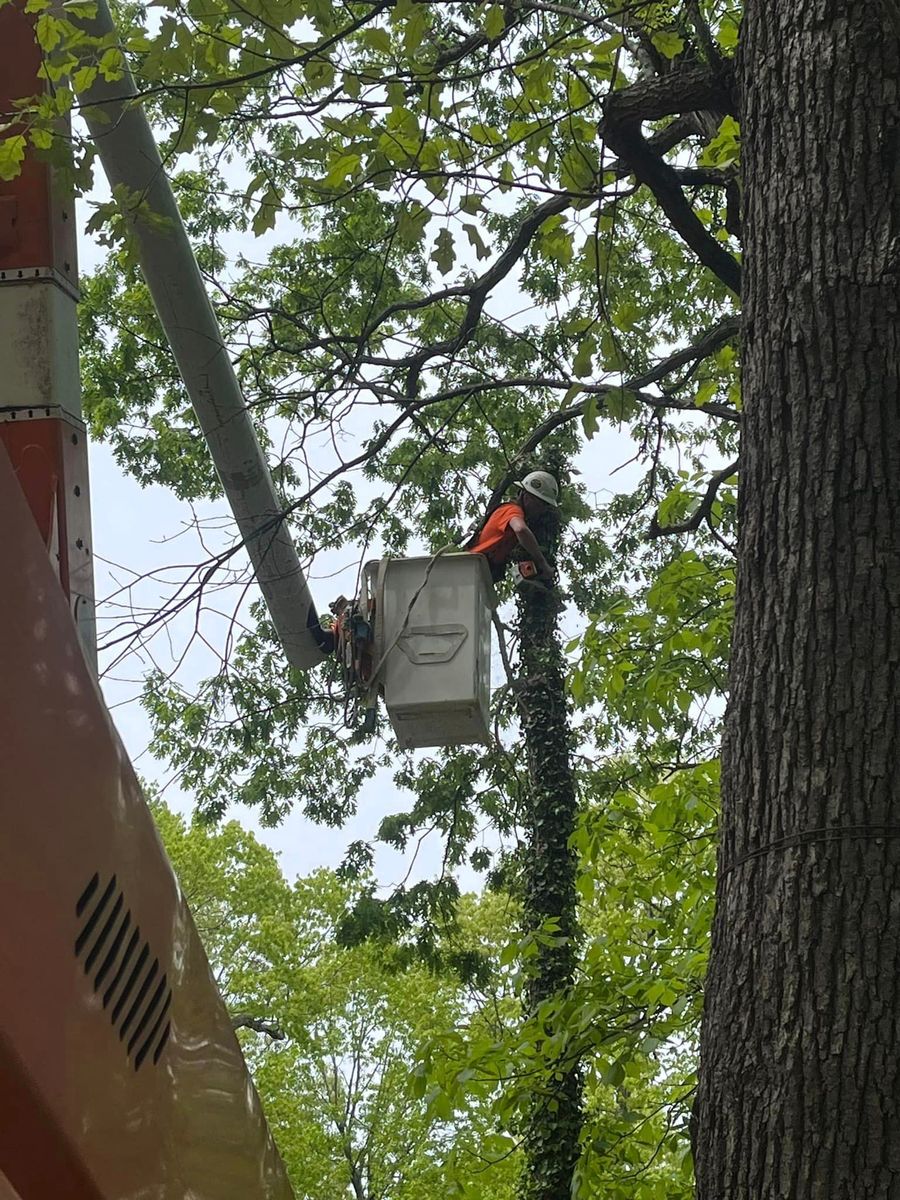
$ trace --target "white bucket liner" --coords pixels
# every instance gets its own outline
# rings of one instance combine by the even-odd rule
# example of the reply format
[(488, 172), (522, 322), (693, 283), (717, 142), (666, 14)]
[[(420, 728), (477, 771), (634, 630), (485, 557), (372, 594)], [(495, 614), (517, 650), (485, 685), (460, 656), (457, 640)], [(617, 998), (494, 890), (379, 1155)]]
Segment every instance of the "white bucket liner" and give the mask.
[(376, 599), (375, 636), (375, 661), (381, 661), (380, 682), (388, 716), (402, 748), (416, 748), (490, 742), (489, 722), (492, 614), (496, 600), (487, 564), (481, 555), (458, 553), (429, 557), (381, 560), (367, 564), (368, 583)]

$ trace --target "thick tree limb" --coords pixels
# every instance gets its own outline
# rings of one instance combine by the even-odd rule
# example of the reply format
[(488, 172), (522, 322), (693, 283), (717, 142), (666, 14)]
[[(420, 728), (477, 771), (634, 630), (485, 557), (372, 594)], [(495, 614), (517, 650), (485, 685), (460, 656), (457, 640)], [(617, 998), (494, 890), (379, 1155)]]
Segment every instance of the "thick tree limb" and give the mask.
[[(648, 146), (656, 153), (661, 155), (666, 153), (688, 137), (696, 135), (696, 130), (693, 122), (689, 117), (678, 115), (667, 126), (653, 134), (647, 141)], [(611, 170), (623, 175), (624, 171), (622, 164), (614, 164)]]
[(711, 271), (736, 294), (740, 294), (740, 266), (731, 254), (709, 234), (697, 216), (682, 189), (677, 172), (654, 151), (641, 132), (642, 123), (678, 113), (684, 114), (707, 108), (730, 112), (735, 109), (728, 75), (705, 68), (692, 67), (674, 71), (666, 76), (642, 81), (607, 97), (599, 130), (607, 145), (629, 166), (636, 179), (651, 190), (677, 233)]
[(712, 507), (716, 499), (719, 487), (737, 471), (739, 464), (737, 460), (711, 476), (707, 489), (699, 504), (689, 518), (682, 522), (666, 526), (660, 526), (655, 513), (651, 521), (647, 536), (651, 539), (694, 531), (706, 520), (710, 519)]
[(286, 1040), (287, 1035), (279, 1026), (248, 1014), (239, 1014), (232, 1017), (232, 1027), (235, 1031), (240, 1028), (248, 1028), (256, 1032), (267, 1035), (274, 1041)]
[(611, 121), (617, 124), (655, 121), (677, 114), (683, 115), (700, 109), (711, 108), (736, 116), (737, 109), (732, 92), (732, 82), (729, 73), (695, 65), (677, 69), (665, 75), (646, 79), (619, 91), (612, 91), (605, 100), (603, 123)]
[(707, 186), (726, 187), (734, 180), (734, 175), (724, 171), (713, 168), (673, 168), (680, 183), (692, 186)]

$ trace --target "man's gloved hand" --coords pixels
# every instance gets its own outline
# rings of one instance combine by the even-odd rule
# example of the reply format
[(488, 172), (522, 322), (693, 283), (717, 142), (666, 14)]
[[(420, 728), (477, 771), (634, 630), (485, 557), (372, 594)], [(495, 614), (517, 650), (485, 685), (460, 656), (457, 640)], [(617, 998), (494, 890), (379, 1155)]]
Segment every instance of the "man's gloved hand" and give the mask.
[(556, 579), (555, 573), (546, 560), (539, 564), (532, 561), (527, 560), (519, 563), (519, 573), (523, 580), (542, 583), (548, 586), (554, 586)]

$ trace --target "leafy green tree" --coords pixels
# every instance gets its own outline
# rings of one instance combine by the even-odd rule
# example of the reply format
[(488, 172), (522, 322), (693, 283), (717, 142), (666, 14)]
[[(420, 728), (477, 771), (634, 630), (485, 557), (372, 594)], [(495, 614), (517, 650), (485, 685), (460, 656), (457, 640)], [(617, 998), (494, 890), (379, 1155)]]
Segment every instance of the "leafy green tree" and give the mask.
[[(687, 1200), (694, 1195), (689, 1126), (696, 1085), (696, 1054), (713, 897), (718, 771), (715, 763), (674, 771), (648, 793), (626, 761), (598, 767), (594, 802), (586, 805), (573, 841), (579, 860), (578, 888), (583, 938), (571, 986), (547, 994), (522, 1021), (515, 1000), (528, 991), (530, 970), (543, 954), (557, 955), (568, 948), (554, 919), (512, 938), (499, 960), (516, 968), (506, 1001), (493, 1021), (465, 1022), (435, 1039), (426, 1056), (423, 1079), (446, 1096), (446, 1105), (463, 1112), (470, 1095), (491, 1096), (508, 1149), (524, 1142), (537, 1105), (554, 1101), (569, 1067), (581, 1066), (584, 1098), (579, 1160), (572, 1193), (581, 1198), (600, 1194), (619, 1200)], [(551, 1109), (546, 1127), (556, 1126)]]
[[(580, 1062), (585, 1070), (585, 1114), (577, 1195), (608, 1194), (620, 1200), (690, 1197), (692, 1191), (686, 1115), (694, 1090), (694, 1053), (711, 902), (712, 853), (709, 827), (718, 781), (698, 771), (689, 785), (681, 771), (649, 798), (639, 797), (625, 781), (611, 803), (584, 816), (577, 835), (585, 943), (569, 994), (549, 994), (523, 1025), (519, 1006), (537, 955), (560, 944), (554, 924), (519, 935), (517, 906), (501, 894), (461, 899), (455, 940), (494, 965), (478, 985), (400, 962), (395, 950), (369, 942), (347, 950), (334, 937), (349, 888), (326, 871), (288, 885), (273, 855), (234, 821), (212, 829), (155, 806), (156, 817), (243, 1042), (265, 1109), (299, 1195), (513, 1197), (518, 1185), (522, 1149), (535, 1098), (551, 1096), (559, 1063)], [(695, 882), (676, 896), (669, 889), (691, 873)]]
[[(456, 976), (402, 963), (390, 949), (368, 943), (348, 949), (336, 943), (336, 928), (352, 890), (325, 870), (291, 884), (282, 876), (275, 855), (233, 821), (214, 829), (184, 820), (157, 802), (153, 809), (165, 844), (189, 902), (221, 990), (230, 1009), (270, 1123), (298, 1196), (316, 1200), (347, 1195), (359, 1200), (426, 1200), (464, 1190), (467, 1195), (513, 1196), (516, 1159), (509, 1155), (487, 1169), (495, 1118), (490, 1106), (472, 1099), (455, 1121), (437, 1096), (424, 1094), (413, 1072), (425, 1043), (450, 1034), (461, 1020), (479, 1021), (478, 1010), (504, 1002), (499, 993), (466, 987)], [(461, 921), (473, 945), (484, 951), (501, 933), (502, 903), (465, 901)]]
[[(564, 502), (578, 532), (561, 546), (560, 562), (581, 626), (582, 667), (572, 672), (578, 742), (589, 755), (624, 752), (661, 770), (715, 751), (716, 717), (699, 721), (692, 695), (712, 696), (723, 686), (700, 641), (690, 649), (697, 617), (716, 629), (728, 618), (733, 472), (717, 466), (732, 459), (740, 414), (733, 298), (706, 258), (731, 278), (728, 198), (736, 172), (734, 120), (725, 114), (711, 137), (713, 99), (726, 106), (737, 13), (721, 6), (647, 6), (634, 14), (560, 5), (489, 6), (401, 4), (287, 7), (274, 19), (245, 6), (166, 15), (158, 31), (131, 14), (131, 61), (173, 156), (188, 149), (205, 164), (176, 182), (264, 441), (315, 450), (350, 420), (360, 452), (313, 479), (296, 453), (276, 464), (299, 543), (309, 553), (335, 540), (363, 549), (374, 535), (393, 553), (408, 547), (411, 529), (432, 548), (457, 537), (559, 431), (573, 453), (602, 429), (631, 432), (646, 470), (635, 488), (603, 504), (573, 485)], [(154, 673), (145, 694), (159, 752), (178, 768), (204, 814), (217, 817), (235, 800), (256, 806), (273, 823), (293, 804), (336, 824), (353, 811), (360, 783), (389, 762), (413, 803), (386, 822), (382, 835), (401, 847), (421, 828), (434, 827), (447, 838), (447, 872), (430, 896), (436, 912), (453, 903), (452, 871), (473, 855), (478, 869), (490, 864), (474, 832), (487, 823), (510, 845), (521, 827), (522, 768), (505, 753), (440, 755), (422, 770), (388, 748), (360, 756), (334, 689), (287, 671), (264, 615), (258, 611), (221, 672), (197, 688)], [(95, 433), (109, 439), (124, 466), (191, 499), (216, 493), (216, 483), (198, 457), (193, 420), (125, 243), (85, 286), (85, 386)], [(621, 141), (619, 106), (645, 99), (651, 82), (673, 93), (670, 110), (655, 116), (652, 150), (697, 211), (687, 225), (704, 252), (703, 264), (658, 214), (655, 193), (634, 183), (629, 156), (611, 156), (598, 136), (598, 120)], [(224, 245), (278, 214), (275, 243), (262, 264), (228, 258)], [(638, 744), (590, 705), (611, 695), (643, 729)], [(696, 101), (711, 37), (719, 45), (708, 108), (684, 115), (678, 105)], [(401, 931), (417, 923), (420, 894), (399, 897), (389, 918)], [(630, 647), (594, 655), (620, 622), (628, 624)], [(653, 667), (657, 623), (670, 643), (666, 661)], [(499, 729), (512, 721), (511, 691), (498, 696)], [(511, 294), (534, 315), (513, 319), (503, 310)], [(684, 527), (693, 545), (646, 535)], [(656, 703), (657, 689), (677, 694), (680, 705)], [(353, 862), (366, 863), (368, 848), (355, 846)], [(276, 100), (293, 96), (282, 120)]]

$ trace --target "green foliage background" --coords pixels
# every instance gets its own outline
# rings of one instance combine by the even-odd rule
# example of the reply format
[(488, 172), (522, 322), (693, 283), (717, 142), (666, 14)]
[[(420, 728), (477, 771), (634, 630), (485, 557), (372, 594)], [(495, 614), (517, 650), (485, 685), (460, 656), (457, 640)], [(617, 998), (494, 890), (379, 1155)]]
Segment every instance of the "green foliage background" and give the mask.
[(393, 945), (372, 942), (342, 947), (334, 935), (358, 886), (324, 870), (289, 883), (272, 853), (233, 820), (216, 828), (180, 817), (156, 801), (153, 812), (208, 952), (217, 982), (232, 1013), (267, 1116), (299, 1196), (317, 1200), (351, 1192), (361, 1199), (453, 1196), (513, 1197), (518, 1183), (522, 1123), (533, 1097), (548, 1085), (543, 1073), (551, 1051), (579, 1057), (586, 1065), (587, 1118), (578, 1193), (648, 1198), (691, 1195), (685, 1124), (693, 1077), (693, 1044), (704, 961), (710, 855), (687, 849), (687, 829), (652, 836), (666, 857), (685, 857), (699, 879), (692, 892), (669, 898), (647, 830), (658, 830), (649, 812), (642, 821), (622, 797), (618, 847), (599, 821), (578, 835), (583, 862), (589, 861), (593, 845), (605, 845), (604, 866), (581, 874), (585, 951), (576, 986), (562, 1005), (552, 998), (524, 1025), (518, 1014), (528, 963), (557, 937), (552, 927), (521, 936), (516, 902), (498, 893), (461, 897), (453, 929), (443, 933), (451, 953), (466, 950), (485, 964), (477, 980), (406, 959)]

